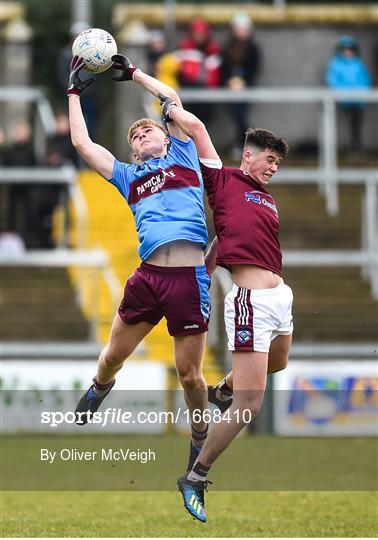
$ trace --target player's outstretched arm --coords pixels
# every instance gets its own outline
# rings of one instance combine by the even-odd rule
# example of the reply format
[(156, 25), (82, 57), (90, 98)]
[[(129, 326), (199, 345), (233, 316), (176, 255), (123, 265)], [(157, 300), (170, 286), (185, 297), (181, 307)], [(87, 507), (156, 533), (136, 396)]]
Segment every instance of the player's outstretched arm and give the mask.
[(159, 98), (159, 93), (172, 98), (176, 101), (177, 106), (182, 107), (181, 101), (178, 95), (174, 89), (151, 76), (145, 73), (139, 68), (134, 65), (129, 58), (121, 54), (117, 54), (112, 57), (113, 62), (112, 69), (121, 70), (121, 75), (111, 77), (116, 81), (130, 81), (132, 80), (151, 93), (154, 97)]
[(167, 116), (177, 124), (188, 136), (192, 138), (196, 146), (198, 155), (200, 159), (213, 160), (221, 161), (219, 157), (204, 123), (193, 114), (177, 106), (174, 102), (169, 105), (166, 101), (163, 107), (163, 116)]
[(112, 177), (115, 158), (107, 149), (95, 143), (90, 139), (82, 111), (80, 101), (80, 95), (87, 87), (95, 81), (94, 77), (83, 82), (78, 75), (83, 66), (83, 60), (77, 57), (74, 57), (71, 64), (71, 70), (67, 92), (69, 104), (69, 120), (72, 144), (87, 163), (92, 168), (105, 178), (109, 179)]
[[(112, 57), (113, 63), (112, 67), (116, 70), (120, 70), (121, 74), (117, 76), (112, 76), (113, 80), (120, 81), (133, 81), (141, 86), (155, 97), (161, 100), (161, 96), (168, 97), (174, 100), (178, 108), (182, 108), (182, 104), (178, 94), (173, 88), (163, 83), (157, 79), (145, 73), (139, 68), (138, 68), (125, 56), (121, 54), (117, 54)], [(169, 133), (182, 140), (187, 140), (187, 136), (175, 122), (171, 122), (168, 126)]]

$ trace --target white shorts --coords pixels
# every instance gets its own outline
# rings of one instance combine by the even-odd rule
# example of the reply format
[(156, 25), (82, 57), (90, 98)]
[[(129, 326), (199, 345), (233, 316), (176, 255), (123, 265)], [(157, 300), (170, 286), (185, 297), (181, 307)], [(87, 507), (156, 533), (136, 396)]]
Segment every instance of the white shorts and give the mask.
[(269, 289), (254, 290), (242, 288), (234, 284), (232, 289), (226, 296), (224, 313), (226, 330), (228, 338), (228, 351), (246, 351), (269, 352), (271, 341), (278, 335), (290, 335), (293, 331), (293, 323), (292, 310), (293, 294), (291, 288), (282, 281), (277, 287)]

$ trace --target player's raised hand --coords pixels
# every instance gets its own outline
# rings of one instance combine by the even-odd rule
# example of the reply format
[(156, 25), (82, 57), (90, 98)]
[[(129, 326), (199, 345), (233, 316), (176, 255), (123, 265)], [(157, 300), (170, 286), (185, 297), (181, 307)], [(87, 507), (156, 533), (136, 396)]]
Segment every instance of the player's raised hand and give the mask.
[(133, 76), (135, 72), (140, 69), (134, 66), (130, 60), (125, 56), (121, 54), (114, 54), (111, 59), (113, 62), (112, 68), (115, 69), (121, 70), (121, 74), (117, 76), (112, 76), (113, 80), (118, 81), (124, 81), (133, 80)]
[(85, 80), (84, 81), (80, 79), (79, 74), (80, 70), (84, 67), (84, 63), (83, 59), (75, 55), (71, 61), (70, 70), (69, 82), (67, 90), (67, 95), (79, 95), (89, 86), (95, 82), (95, 77), (90, 78)]
[(172, 98), (159, 93), (158, 96), (160, 100), (160, 103), (162, 112), (162, 116), (163, 120), (167, 123), (172, 121), (171, 117), (170, 116), (170, 112), (173, 106), (175, 106), (178, 104)]

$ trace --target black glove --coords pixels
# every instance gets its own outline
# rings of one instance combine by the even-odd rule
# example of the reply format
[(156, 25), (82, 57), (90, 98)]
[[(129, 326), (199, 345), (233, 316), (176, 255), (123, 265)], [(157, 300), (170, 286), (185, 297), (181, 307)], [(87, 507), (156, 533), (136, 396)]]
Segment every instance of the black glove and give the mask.
[(177, 105), (173, 98), (164, 95), (159, 93), (158, 96), (160, 100), (160, 104), (162, 109), (162, 115), (163, 121), (167, 123), (173, 121), (170, 117), (170, 112), (172, 107)]
[(113, 76), (112, 79), (116, 81), (124, 81), (133, 80), (133, 75), (135, 71), (140, 69), (135, 66), (132, 63), (127, 57), (121, 54), (117, 54), (112, 56), (111, 60), (113, 61), (112, 67), (122, 71), (121, 75), (117, 76)]
[(72, 94), (80, 96), (81, 93), (89, 86), (95, 82), (95, 77), (90, 78), (83, 81), (79, 78), (79, 74), (80, 70), (84, 67), (84, 63), (83, 59), (77, 56), (74, 56), (71, 62), (70, 69), (69, 84), (67, 90), (67, 95), (72, 95)]

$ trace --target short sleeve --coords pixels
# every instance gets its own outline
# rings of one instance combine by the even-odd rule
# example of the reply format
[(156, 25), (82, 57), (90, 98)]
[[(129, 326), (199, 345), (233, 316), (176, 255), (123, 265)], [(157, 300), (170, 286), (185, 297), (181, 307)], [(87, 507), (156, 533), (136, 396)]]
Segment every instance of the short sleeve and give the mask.
[(115, 159), (114, 164), (112, 178), (108, 180), (117, 188), (123, 197), (127, 200), (129, 195), (130, 187), (130, 181), (132, 177), (135, 170), (135, 164), (130, 164), (122, 163)]
[(168, 159), (171, 158), (174, 162), (183, 166), (198, 170), (198, 156), (196, 148), (192, 138), (187, 141), (182, 141), (176, 137), (170, 136), (171, 145), (168, 154)]
[(216, 197), (218, 192), (222, 190), (227, 180), (227, 176), (226, 169), (222, 165), (221, 161), (213, 160), (207, 160), (200, 158), (200, 166), (206, 192), (208, 198), (209, 204), (212, 209), (214, 208), (215, 204)]

